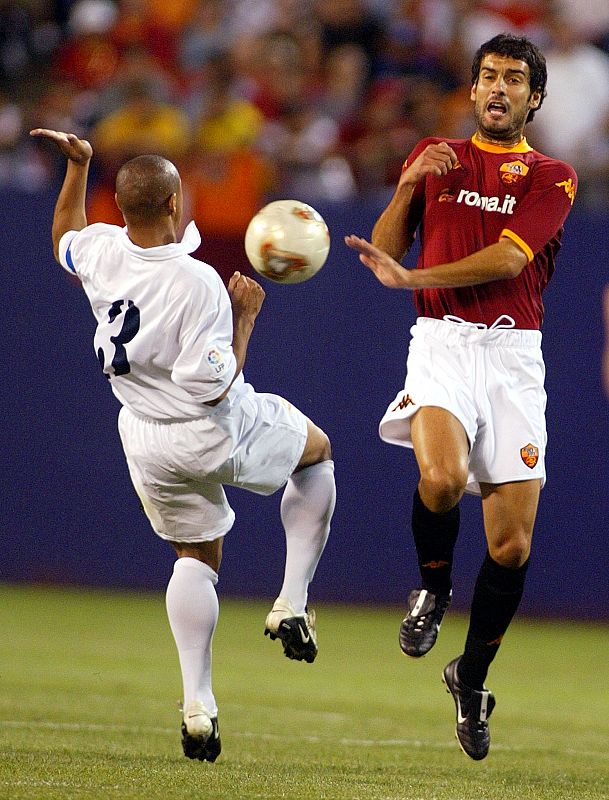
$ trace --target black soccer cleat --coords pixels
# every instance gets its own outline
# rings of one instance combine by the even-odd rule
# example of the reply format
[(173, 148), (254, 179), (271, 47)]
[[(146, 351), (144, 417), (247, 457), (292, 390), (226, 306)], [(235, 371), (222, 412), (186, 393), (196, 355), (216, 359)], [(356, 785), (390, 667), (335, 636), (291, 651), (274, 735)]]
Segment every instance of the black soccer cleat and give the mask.
[(415, 589), (410, 592), (408, 600), (408, 611), (400, 626), (399, 637), (400, 647), (405, 654), (411, 657), (420, 657), (425, 655), (435, 644), (443, 618), (451, 602), (452, 596), (452, 590), (445, 594), (435, 594), (425, 589)]
[(204, 705), (199, 701), (191, 701), (184, 710), (181, 728), (183, 753), (186, 757), (203, 761), (215, 762), (221, 751), (221, 743), (217, 717), (210, 717)]
[(285, 656), (291, 659), (313, 663), (318, 652), (316, 629), (316, 619), (314, 610), (307, 611), (304, 615), (296, 616), (290, 602), (284, 598), (277, 598), (271, 611), (266, 618), (264, 634), (269, 636), (272, 641), (279, 638), (283, 646)]
[(490, 734), (487, 722), (495, 706), (496, 701), (492, 693), (488, 689), (478, 690), (472, 689), (461, 682), (458, 676), (457, 668), (461, 657), (459, 656), (450, 662), (444, 669), (442, 678), (448, 690), (452, 695), (456, 706), (456, 736), (464, 753), (474, 760), (482, 760), (487, 756), (490, 745)]

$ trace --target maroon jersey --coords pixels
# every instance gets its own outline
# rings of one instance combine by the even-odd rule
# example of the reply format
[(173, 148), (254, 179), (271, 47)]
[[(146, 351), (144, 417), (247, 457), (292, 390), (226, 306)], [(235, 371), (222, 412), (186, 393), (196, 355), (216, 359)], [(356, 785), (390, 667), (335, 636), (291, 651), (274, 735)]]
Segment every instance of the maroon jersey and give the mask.
[(499, 317), (506, 314), (514, 318), (517, 328), (540, 329), (543, 317), (542, 293), (553, 274), (565, 220), (572, 206), (577, 187), (577, 176), (569, 165), (536, 152), (523, 140), (511, 150), (483, 143), (473, 138), (465, 140), (447, 140), (427, 138), (419, 142), (407, 159), (408, 166), (428, 144), (446, 141), (456, 153), (459, 162), (445, 177), (428, 176), (416, 185), (405, 226), (412, 237), (418, 227), (421, 245), (417, 268), (422, 269), (458, 260), (496, 242), (503, 236), (513, 239), (527, 255), (529, 263), (516, 278), (499, 280), (467, 287), (419, 289), (414, 292), (415, 307), (419, 315), (441, 319), (447, 313), (469, 321), (490, 325)]

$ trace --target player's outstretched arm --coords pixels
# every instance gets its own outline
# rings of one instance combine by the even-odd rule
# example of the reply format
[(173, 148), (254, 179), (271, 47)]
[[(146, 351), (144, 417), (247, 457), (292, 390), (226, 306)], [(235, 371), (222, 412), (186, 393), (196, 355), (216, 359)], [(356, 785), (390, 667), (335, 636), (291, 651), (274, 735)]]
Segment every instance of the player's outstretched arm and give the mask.
[(381, 283), (390, 288), (414, 289), (459, 287), (476, 285), (493, 281), (516, 278), (528, 264), (527, 256), (522, 248), (508, 237), (504, 236), (497, 242), (454, 262), (437, 265), (424, 269), (408, 269), (403, 267), (385, 252), (361, 237), (350, 235), (345, 238), (346, 244), (360, 254), (360, 261), (370, 269)]
[(379, 281), (389, 288), (399, 288), (404, 289), (413, 288), (411, 270), (402, 266), (387, 253), (364, 239), (354, 235), (347, 235), (345, 239), (345, 244), (359, 253), (360, 261), (371, 270)]
[(64, 233), (70, 230), (82, 230), (87, 224), (85, 205), (88, 171), (90, 160), (93, 154), (92, 148), (88, 140), (80, 139), (74, 134), (61, 132), (48, 129), (38, 128), (31, 130), (30, 135), (47, 139), (55, 143), (68, 160), (65, 178), (55, 207), (52, 230), (53, 250), (55, 258), (59, 263), (59, 242)]

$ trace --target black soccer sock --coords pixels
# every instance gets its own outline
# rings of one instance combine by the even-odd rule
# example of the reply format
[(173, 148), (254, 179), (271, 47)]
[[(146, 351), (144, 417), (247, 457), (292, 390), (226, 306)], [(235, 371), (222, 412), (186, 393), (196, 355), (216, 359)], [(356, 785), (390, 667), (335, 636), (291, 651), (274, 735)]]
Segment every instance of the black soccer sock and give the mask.
[(470, 615), (470, 622), (464, 652), (458, 665), (458, 677), (469, 687), (482, 690), (490, 665), (499, 649), (502, 639), (515, 613), (522, 597), (529, 560), (518, 568), (507, 568), (495, 562), (487, 552), (476, 581)]
[(460, 513), (458, 505), (443, 513), (436, 513), (429, 510), (422, 501), (418, 489), (414, 492), (412, 512), (412, 529), (422, 581), (422, 587), (434, 593), (448, 593), (452, 587), (451, 575), (454, 549), (459, 530)]

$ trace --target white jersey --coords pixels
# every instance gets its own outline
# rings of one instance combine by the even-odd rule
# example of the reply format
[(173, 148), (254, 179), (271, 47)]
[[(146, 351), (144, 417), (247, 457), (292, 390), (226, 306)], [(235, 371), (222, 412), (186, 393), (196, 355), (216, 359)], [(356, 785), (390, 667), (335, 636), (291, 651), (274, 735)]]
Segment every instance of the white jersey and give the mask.
[[(121, 227), (99, 223), (88, 226), (82, 230), (66, 232), (61, 239), (59, 249), (60, 262), (65, 269), (79, 277), (97, 320), (94, 347), (101, 365), (119, 402), (138, 415), (160, 420), (197, 418), (213, 413), (213, 407), (205, 404), (223, 393), (235, 375), (236, 361), (232, 348), (232, 310), (229, 296), (219, 275), (212, 267), (189, 256), (200, 245), (200, 235), (191, 221), (181, 242), (150, 248), (137, 247)], [(240, 374), (234, 384), (235, 388), (245, 381)]]

